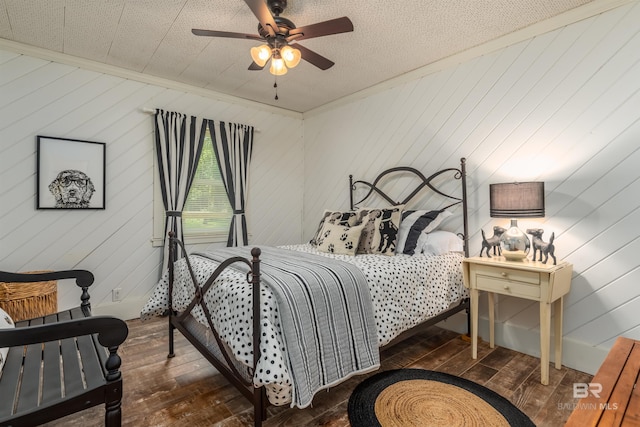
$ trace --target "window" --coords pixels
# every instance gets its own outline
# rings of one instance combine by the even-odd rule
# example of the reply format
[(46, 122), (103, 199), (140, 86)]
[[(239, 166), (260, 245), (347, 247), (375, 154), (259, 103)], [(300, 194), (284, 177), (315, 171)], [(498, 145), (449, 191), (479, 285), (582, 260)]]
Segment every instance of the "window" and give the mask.
[[(226, 242), (228, 236), (232, 212), (221, 176), (208, 129), (196, 173), (182, 215), (183, 230), (186, 243), (199, 243)], [(154, 170), (154, 188), (155, 193), (154, 200), (154, 245), (162, 245), (164, 230), (165, 215), (157, 169), (157, 166)]]

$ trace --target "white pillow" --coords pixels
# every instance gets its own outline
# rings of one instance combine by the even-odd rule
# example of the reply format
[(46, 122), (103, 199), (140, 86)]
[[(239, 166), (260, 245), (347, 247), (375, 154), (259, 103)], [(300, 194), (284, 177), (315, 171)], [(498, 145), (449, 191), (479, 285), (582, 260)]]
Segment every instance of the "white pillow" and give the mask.
[(439, 255), (451, 252), (464, 252), (463, 240), (457, 235), (451, 232), (439, 230), (437, 230), (430, 233), (423, 233), (418, 240), (418, 248), (421, 248), (421, 252), (427, 255)]
[(338, 254), (355, 255), (364, 225), (361, 225), (349, 227), (349, 226), (333, 224), (327, 222), (325, 223), (318, 239), (317, 250), (324, 252)]
[[(6, 329), (15, 327), (14, 323), (9, 314), (5, 312), (1, 307), (0, 309), (0, 329)], [(5, 347), (6, 348), (0, 348), (0, 373), (4, 366), (9, 349)]]
[(412, 255), (420, 252), (419, 240), (423, 233), (428, 233), (436, 229), (444, 219), (453, 214), (447, 210), (437, 211), (415, 210), (413, 211), (405, 211), (403, 212), (398, 233), (398, 239), (396, 253)]

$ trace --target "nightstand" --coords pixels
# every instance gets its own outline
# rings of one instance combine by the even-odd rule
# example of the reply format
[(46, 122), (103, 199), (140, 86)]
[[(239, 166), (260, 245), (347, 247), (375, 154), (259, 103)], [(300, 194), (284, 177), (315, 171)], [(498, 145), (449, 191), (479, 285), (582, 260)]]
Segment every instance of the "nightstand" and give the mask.
[(494, 348), (494, 308), (495, 294), (506, 295), (540, 302), (540, 339), (541, 361), (541, 383), (545, 385), (549, 383), (550, 340), (551, 322), (551, 304), (555, 313), (554, 331), (555, 339), (555, 369), (561, 369), (562, 344), (563, 296), (570, 291), (572, 272), (572, 264), (560, 260), (555, 266), (551, 263), (545, 264), (526, 259), (522, 261), (507, 261), (502, 257), (473, 257), (463, 260), (464, 285), (470, 290), (471, 337), (472, 343), (472, 358), (477, 359), (478, 325), (478, 303), (479, 291), (488, 291), (490, 347)]

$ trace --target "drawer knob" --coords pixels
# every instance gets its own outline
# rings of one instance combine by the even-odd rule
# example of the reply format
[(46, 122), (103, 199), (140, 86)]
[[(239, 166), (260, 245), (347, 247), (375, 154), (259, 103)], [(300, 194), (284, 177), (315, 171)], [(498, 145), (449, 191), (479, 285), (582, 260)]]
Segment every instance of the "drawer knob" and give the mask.
[(509, 290), (509, 286), (508, 285), (504, 285), (504, 289), (507, 290)]
[(501, 276), (504, 277), (508, 276), (507, 275), (507, 273), (505, 272), (501, 272)]

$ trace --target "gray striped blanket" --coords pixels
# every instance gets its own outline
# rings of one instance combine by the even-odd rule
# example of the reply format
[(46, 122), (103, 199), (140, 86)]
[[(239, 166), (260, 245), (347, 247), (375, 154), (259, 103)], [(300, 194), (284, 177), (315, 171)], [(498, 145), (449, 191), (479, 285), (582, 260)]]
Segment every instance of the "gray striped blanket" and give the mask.
[[(337, 384), (350, 376), (371, 371), (379, 367), (379, 355), (376, 330), (370, 293), (365, 276), (357, 267), (345, 262), (320, 256), (271, 247), (264, 247), (261, 256), (261, 282), (270, 287), (276, 297), (288, 359), (289, 369), (293, 380), (292, 405), (303, 408), (311, 404), (314, 394), (321, 390)], [(234, 256), (241, 256), (250, 259), (250, 247), (238, 247), (197, 254), (219, 262)]]

